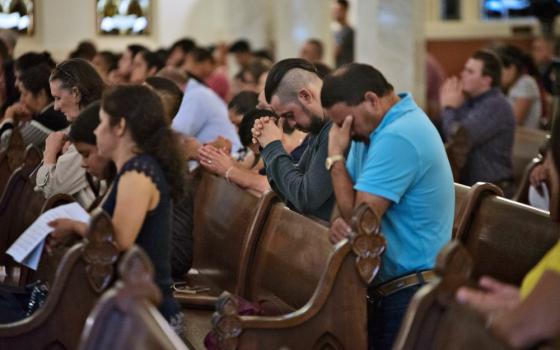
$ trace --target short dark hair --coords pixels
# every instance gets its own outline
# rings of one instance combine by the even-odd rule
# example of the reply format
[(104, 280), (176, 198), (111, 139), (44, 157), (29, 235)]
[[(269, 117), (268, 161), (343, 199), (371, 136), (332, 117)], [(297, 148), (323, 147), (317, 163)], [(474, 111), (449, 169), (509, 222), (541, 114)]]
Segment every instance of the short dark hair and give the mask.
[(96, 138), (94, 131), (100, 123), (99, 114), (101, 106), (100, 100), (97, 100), (88, 105), (86, 108), (81, 111), (75, 121), (71, 124), (69, 135), (69, 140), (74, 143), (77, 142), (81, 142), (92, 145), (96, 145)]
[(185, 53), (189, 53), (190, 52), (194, 49), (196, 48), (196, 43), (193, 39), (189, 38), (182, 38), (173, 43), (169, 51), (170, 54), (173, 51), (178, 48)]
[(143, 50), (139, 52), (138, 52), (147, 64), (148, 70), (149, 70), (155, 67), (157, 72), (158, 71), (164, 66), (164, 63), (160, 58), (157, 53), (147, 50)]
[(500, 58), (493, 52), (489, 50), (476, 50), (471, 56), (472, 59), (478, 60), (482, 62), (483, 66), (481, 74), (484, 76), (489, 76), (492, 80), (491, 86), (496, 87), (500, 86), (501, 82), (502, 68), (502, 64)]
[(139, 52), (148, 50), (148, 48), (142, 45), (138, 44), (130, 44), (132, 45), (128, 45), (127, 48), (131, 53), (132, 58), (134, 58)]
[(33, 67), (42, 63), (47, 64), (51, 69), (57, 66), (55, 62), (48, 51), (42, 52), (29, 52), (22, 55), (15, 60), (14, 67), (16, 71), (22, 72)]
[(258, 103), (258, 93), (251, 91), (242, 91), (234, 96), (230, 101), (228, 105), (228, 109), (233, 109), (239, 114), (244, 114), (250, 110), (255, 108)]
[(308, 39), (307, 42), (308, 43), (315, 46), (317, 49), (319, 56), (322, 57), (324, 53), (324, 46), (321, 40), (314, 38), (310, 38), (312, 39)]
[(319, 77), (318, 73), (315, 66), (310, 62), (304, 59), (296, 58), (289, 58), (280, 61), (274, 65), (270, 71), (269, 71), (265, 85), (265, 97), (269, 104), (271, 100), (282, 80), (288, 72), (294, 69), (301, 69), (313, 73)]
[(350, 8), (349, 7), (349, 2), (346, 0), (337, 0), (336, 3), (346, 9)]
[(192, 55), (193, 58), (195, 62), (199, 63), (208, 61), (212, 63), (214, 63), (214, 58), (209, 50), (202, 48), (197, 48), (193, 50)]
[(65, 89), (69, 89), (76, 88), (80, 94), (80, 109), (88, 105), (92, 102), (100, 99), (105, 86), (104, 82), (93, 66), (86, 60), (78, 58), (74, 58), (63, 61), (55, 67), (50, 76), (49, 81), (59, 80), (62, 84), (61, 86)]
[(315, 66), (318, 74), (320, 78), (324, 79), (324, 77), (325, 77), (332, 72), (332, 68), (325, 64), (320, 62), (316, 63), (314, 63)]
[(109, 72), (114, 70), (118, 68), (118, 63), (119, 57), (114, 53), (110, 51), (105, 50), (97, 53), (100, 57), (101, 56), (106, 63), (108, 67)]
[(386, 79), (380, 71), (370, 65), (357, 63), (351, 63), (343, 66), (332, 74), (325, 77), (321, 93), (321, 100), (323, 108), (329, 108), (338, 103), (343, 102), (350, 106), (358, 105), (364, 101), (366, 92), (372, 92), (381, 97), (393, 92), (393, 87)]
[(25, 71), (21, 74), (20, 79), (21, 83), (25, 89), (31, 92), (36, 97), (41, 91), (45, 91), (46, 95), (49, 100), (52, 100), (53, 98), (50, 91), (49, 78), (52, 70), (46, 63), (42, 63)]
[(82, 58), (91, 61), (96, 54), (97, 52), (96, 46), (90, 41), (86, 40), (79, 43), (76, 49), (70, 53), (69, 58)]
[(244, 39), (243, 39), (235, 41), (231, 46), (230, 46), (228, 51), (231, 53), (242, 53), (249, 52), (252, 50), (248, 41)]
[(274, 59), (273, 55), (269, 50), (265, 49), (261, 49), (253, 52), (254, 57), (259, 58), (262, 60), (266, 60), (272, 62), (274, 61)]
[(180, 107), (183, 97), (183, 93), (176, 83), (169, 79), (162, 77), (157, 76), (153, 76), (146, 79), (145, 83), (154, 89), (162, 99), (164, 109), (168, 108), (169, 118), (173, 119), (177, 113)]
[(254, 108), (245, 113), (239, 125), (238, 133), (241, 141), (242, 145), (246, 147), (252, 143), (252, 138), (253, 138), (251, 130), (255, 121), (256, 120), (263, 117), (272, 117), (276, 119), (277, 115), (273, 111), (266, 109), (260, 109)]

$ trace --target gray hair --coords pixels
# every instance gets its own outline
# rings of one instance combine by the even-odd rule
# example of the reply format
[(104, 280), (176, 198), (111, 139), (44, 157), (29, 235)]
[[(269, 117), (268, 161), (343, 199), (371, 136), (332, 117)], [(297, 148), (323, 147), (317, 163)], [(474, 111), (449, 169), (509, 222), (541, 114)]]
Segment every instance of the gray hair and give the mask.
[(274, 95), (278, 96), (281, 103), (286, 103), (291, 102), (297, 99), (298, 92), (302, 89), (308, 87), (313, 84), (321, 81), (317, 74), (304, 69), (296, 68), (287, 72), (281, 81)]

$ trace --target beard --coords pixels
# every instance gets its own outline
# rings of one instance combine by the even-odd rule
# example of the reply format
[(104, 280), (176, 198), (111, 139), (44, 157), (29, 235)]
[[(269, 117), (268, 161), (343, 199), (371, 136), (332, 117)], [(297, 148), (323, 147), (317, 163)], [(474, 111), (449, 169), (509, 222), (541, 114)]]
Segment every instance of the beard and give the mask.
[(304, 132), (314, 134), (312, 135), (317, 135), (321, 130), (325, 124), (326, 123), (323, 117), (314, 114), (306, 107), (302, 104), (300, 102), (300, 106), (303, 112), (310, 117), (311, 121), (309, 126), (307, 127), (302, 127), (296, 124), (296, 129), (297, 129)]

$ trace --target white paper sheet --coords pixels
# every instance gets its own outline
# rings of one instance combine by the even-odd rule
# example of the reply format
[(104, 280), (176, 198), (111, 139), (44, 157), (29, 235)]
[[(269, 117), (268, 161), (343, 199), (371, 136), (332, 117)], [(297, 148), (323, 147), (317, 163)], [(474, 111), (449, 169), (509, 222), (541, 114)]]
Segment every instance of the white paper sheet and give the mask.
[(39, 263), (45, 240), (45, 239), (52, 230), (48, 223), (56, 219), (62, 218), (66, 218), (88, 223), (90, 220), (90, 215), (77, 203), (72, 203), (60, 206), (47, 211), (40, 216), (34, 223), (30, 225), (18, 239), (11, 246), (6, 253), (12, 256), (14, 260), (27, 266), (32, 269), (36, 270)]

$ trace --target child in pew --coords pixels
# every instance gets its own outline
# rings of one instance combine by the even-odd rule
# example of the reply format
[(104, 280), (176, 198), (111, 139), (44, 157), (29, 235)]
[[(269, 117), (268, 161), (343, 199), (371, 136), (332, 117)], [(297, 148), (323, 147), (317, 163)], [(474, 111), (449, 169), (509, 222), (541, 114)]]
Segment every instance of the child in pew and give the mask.
[[(116, 86), (105, 92), (101, 103), (100, 124), (95, 131), (99, 155), (114, 161), (118, 172), (107, 196), (101, 206), (112, 218), (118, 246), (120, 250), (125, 250), (136, 244), (143, 248), (151, 259), (155, 269), (155, 280), (163, 295), (163, 301), (159, 308), (163, 315), (178, 333), (182, 334), (183, 320), (179, 307), (172, 294), (171, 287), (171, 238), (172, 198), (180, 201), (186, 188), (185, 163), (178, 137), (166, 124), (161, 100), (152, 90), (144, 86)], [(87, 225), (68, 219), (59, 219), (50, 223), (54, 230), (51, 236), (55, 239), (74, 232), (85, 236)]]
[[(520, 288), (502, 283), (487, 276), (483, 276), (480, 280), (480, 290), (467, 287), (463, 287), (458, 290), (456, 297), (459, 302), (468, 304), (487, 316), (487, 326), (492, 333), (502, 339), (515, 348), (526, 348), (535, 345), (544, 340), (555, 339), (555, 346), (560, 346), (560, 242), (558, 242), (525, 277)], [(551, 219), (560, 223), (560, 122), (555, 122), (551, 133), (550, 146), (546, 156), (545, 165), (551, 189), (550, 208)]]
[(96, 197), (94, 201), (87, 210), (91, 211), (96, 208), (107, 193), (107, 190), (116, 173), (115, 164), (107, 158), (100, 156), (98, 152), (94, 131), (99, 124), (99, 113), (101, 106), (100, 101), (95, 101), (83, 110), (73, 124), (68, 135), (69, 140), (77, 150), (81, 157), (81, 167), (86, 170), (86, 178)]

